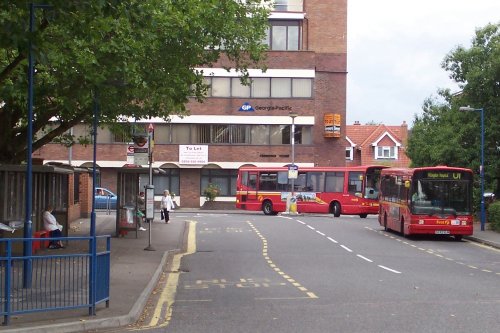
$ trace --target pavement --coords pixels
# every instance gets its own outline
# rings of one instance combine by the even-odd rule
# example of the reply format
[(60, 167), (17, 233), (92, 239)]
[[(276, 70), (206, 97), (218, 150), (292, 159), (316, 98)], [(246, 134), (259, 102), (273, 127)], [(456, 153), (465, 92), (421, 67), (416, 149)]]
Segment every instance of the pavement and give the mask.
[[(171, 263), (174, 254), (184, 252), (187, 235), (188, 223), (186, 216), (182, 217), (182, 213), (194, 213), (261, 214), (260, 212), (251, 212), (238, 210), (210, 211), (195, 209), (179, 209), (172, 213), (169, 225), (157, 219), (153, 223), (151, 238), (149, 231), (138, 231), (138, 238), (135, 238), (135, 233), (130, 233), (124, 237), (111, 237), (111, 246), (110, 304), (107, 309), (104, 304), (97, 305), (96, 316), (88, 316), (88, 309), (57, 311), (28, 314), (11, 317), (10, 325), (2, 327), (1, 331), (6, 333), (43, 332), (57, 333), (61, 332), (84, 332), (122, 327), (132, 325), (140, 319), (143, 310), (161, 275)], [(488, 223), (484, 231), (480, 231), (480, 224), (475, 224), (473, 236), (463, 237), (468, 240), (485, 244), (500, 249), (500, 233), (490, 230)], [(115, 234), (116, 225), (114, 213), (108, 214), (100, 212), (96, 218), (96, 235)], [(89, 235), (90, 219), (80, 219), (73, 222), (70, 227), (70, 236)], [(154, 251), (144, 250), (153, 247)]]

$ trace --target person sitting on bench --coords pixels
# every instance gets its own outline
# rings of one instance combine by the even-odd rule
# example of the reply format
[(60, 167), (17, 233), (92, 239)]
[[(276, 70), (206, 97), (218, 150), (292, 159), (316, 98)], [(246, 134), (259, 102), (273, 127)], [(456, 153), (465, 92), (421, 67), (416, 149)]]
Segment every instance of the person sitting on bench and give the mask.
[[(52, 205), (48, 205), (46, 209), (43, 214), (44, 227), (46, 231), (48, 231), (50, 237), (62, 237), (63, 226), (58, 223), (54, 215), (52, 215), (53, 207)], [(64, 248), (61, 240), (51, 240), (49, 244), (49, 249), (55, 249)]]

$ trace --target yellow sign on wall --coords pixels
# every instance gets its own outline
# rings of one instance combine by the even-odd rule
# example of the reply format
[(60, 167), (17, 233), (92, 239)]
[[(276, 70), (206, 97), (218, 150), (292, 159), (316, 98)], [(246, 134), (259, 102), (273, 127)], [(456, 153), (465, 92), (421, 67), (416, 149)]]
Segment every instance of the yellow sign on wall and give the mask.
[(341, 123), (341, 118), (340, 114), (335, 114), (329, 113), (324, 115), (324, 137), (329, 137), (338, 138), (340, 137)]

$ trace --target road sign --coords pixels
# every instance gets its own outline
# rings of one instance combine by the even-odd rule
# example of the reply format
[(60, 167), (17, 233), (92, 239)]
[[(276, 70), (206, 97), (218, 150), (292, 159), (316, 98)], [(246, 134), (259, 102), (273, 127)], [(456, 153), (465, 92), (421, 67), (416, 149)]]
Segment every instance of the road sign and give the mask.
[(288, 168), (288, 178), (291, 179), (297, 179), (298, 177), (298, 166), (296, 165), (289, 165)]

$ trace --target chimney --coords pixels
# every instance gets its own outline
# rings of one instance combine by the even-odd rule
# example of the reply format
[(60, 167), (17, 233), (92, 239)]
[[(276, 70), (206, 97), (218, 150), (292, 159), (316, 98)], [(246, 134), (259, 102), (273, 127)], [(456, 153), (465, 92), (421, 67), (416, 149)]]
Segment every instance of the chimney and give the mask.
[(355, 125), (359, 126), (360, 125), (361, 125), (359, 121), (355, 121), (354, 124)]
[(401, 137), (403, 144), (405, 144), (406, 146), (406, 142), (408, 137), (408, 126), (406, 122), (407, 121), (403, 121), (403, 123), (401, 125)]

